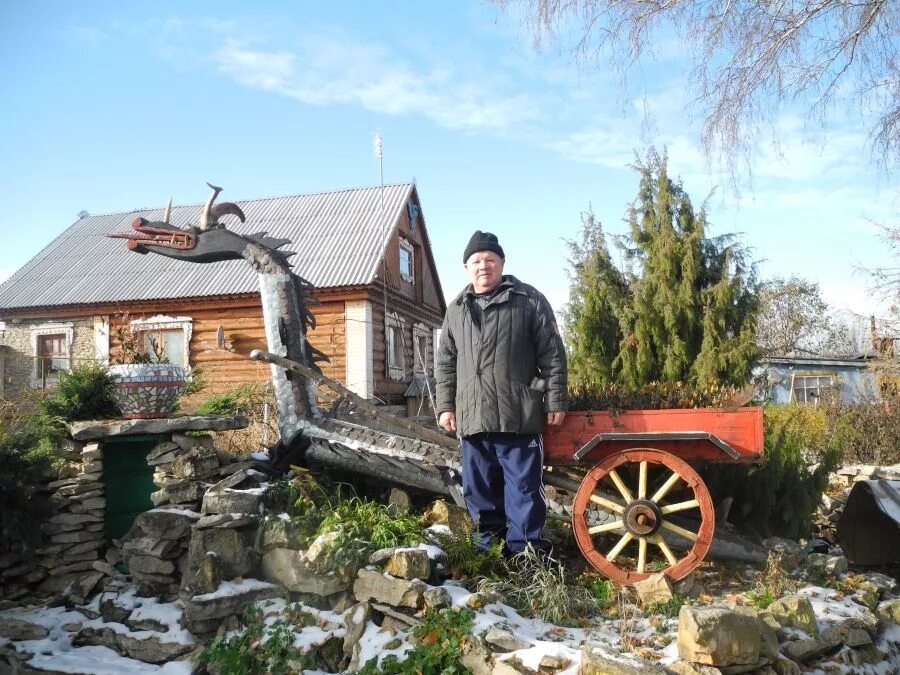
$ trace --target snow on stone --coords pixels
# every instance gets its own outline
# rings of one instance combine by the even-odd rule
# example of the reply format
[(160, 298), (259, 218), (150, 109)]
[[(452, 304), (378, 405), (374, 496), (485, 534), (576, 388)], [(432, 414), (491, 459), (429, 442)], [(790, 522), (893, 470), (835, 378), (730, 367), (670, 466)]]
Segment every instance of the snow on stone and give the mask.
[(237, 595), (252, 590), (262, 590), (276, 587), (273, 584), (255, 579), (244, 579), (238, 582), (222, 582), (215, 592), (194, 596), (193, 601), (199, 602)]
[(190, 661), (176, 661), (167, 663), (161, 666), (145, 663), (121, 656), (113, 650), (103, 646), (85, 646), (57, 652), (37, 655), (27, 662), (29, 666), (48, 670), (55, 672), (100, 675), (115, 675), (153, 673), (164, 675), (190, 675), (192, 668)]
[(817, 628), (821, 631), (831, 626), (838, 626), (844, 623), (847, 619), (858, 617), (869, 611), (867, 609), (853, 601), (850, 596), (846, 596), (831, 588), (809, 586), (801, 589), (797, 592), (808, 597), (817, 620)]
[[(359, 644), (360, 650), (358, 664), (363, 667), (370, 659), (377, 658), (379, 663), (388, 655), (395, 655), (398, 659), (403, 660), (405, 654), (413, 649), (413, 645), (409, 642), (404, 633), (395, 634), (389, 631), (383, 631), (373, 622), (369, 620)], [(385, 645), (394, 640), (400, 640), (400, 645), (393, 649), (385, 649)]]
[(190, 509), (181, 508), (172, 506), (161, 506), (150, 510), (153, 512), (164, 512), (187, 516), (194, 519), (199, 519), (203, 515)]

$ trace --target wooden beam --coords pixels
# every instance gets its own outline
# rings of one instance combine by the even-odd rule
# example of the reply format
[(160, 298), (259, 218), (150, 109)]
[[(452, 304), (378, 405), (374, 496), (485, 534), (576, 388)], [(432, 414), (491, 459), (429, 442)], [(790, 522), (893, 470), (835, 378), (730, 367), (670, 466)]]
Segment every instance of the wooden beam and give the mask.
[(411, 433), (418, 438), (449, 450), (455, 451), (459, 449), (459, 445), (457, 441), (436, 431), (402, 418), (397, 417), (381, 410), (353, 392), (337, 381), (303, 365), (280, 356), (261, 350), (253, 350), (250, 354), (251, 359), (270, 363), (299, 374), (316, 383), (321, 383), (326, 385), (334, 391), (349, 399), (357, 407), (372, 416)]

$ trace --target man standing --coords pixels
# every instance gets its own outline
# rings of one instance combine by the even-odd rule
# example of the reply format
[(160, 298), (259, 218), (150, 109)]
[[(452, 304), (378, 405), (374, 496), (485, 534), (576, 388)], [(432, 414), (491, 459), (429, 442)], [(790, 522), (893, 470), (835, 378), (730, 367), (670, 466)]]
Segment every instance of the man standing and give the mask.
[(544, 421), (550, 425), (561, 425), (567, 408), (567, 377), (565, 352), (550, 304), (540, 292), (510, 275), (503, 275), (505, 256), (496, 235), (476, 230), (462, 257), (471, 282), (448, 306), (441, 335), (437, 368), (437, 409), (440, 424), (446, 431), (456, 431), (461, 439), (464, 494), (467, 508), (477, 529), (482, 549), (494, 538), (504, 541), (507, 554), (519, 553), (529, 544), (542, 553), (549, 553), (550, 543), (541, 537), (546, 518), (546, 507), (542, 479), (543, 447), (540, 435)]

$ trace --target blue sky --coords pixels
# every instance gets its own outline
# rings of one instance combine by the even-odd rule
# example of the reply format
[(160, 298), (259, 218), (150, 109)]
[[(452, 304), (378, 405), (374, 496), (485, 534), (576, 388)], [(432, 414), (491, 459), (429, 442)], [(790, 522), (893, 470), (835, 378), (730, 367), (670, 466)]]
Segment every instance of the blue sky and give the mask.
[(636, 150), (651, 144), (668, 148), (671, 168), (698, 204), (715, 189), (707, 204), (713, 233), (739, 232), (761, 262), (762, 276), (797, 274), (819, 282), (832, 305), (860, 313), (884, 312), (855, 268), (890, 264), (871, 221), (891, 222), (897, 212), (896, 178), (873, 167), (866, 142), (866, 116), (838, 100), (826, 130), (807, 128), (799, 112), (787, 108), (776, 123), (780, 146), (762, 137), (751, 158), (752, 186), (744, 180), (739, 194), (700, 154), (696, 122), (684, 110), (689, 99), (677, 40), (661, 43), (655, 60), (635, 71), (626, 97), (609, 71), (578, 69), (566, 53), (534, 51), (517, 18), (483, 2), (227, 2), (0, 2), (0, 84), (5, 98), (0, 110), (0, 194), (4, 209), (0, 270), (4, 279), (76, 219), (77, 212), (103, 213), (164, 204), (171, 194), (177, 204), (204, 201), (207, 180), (225, 188), (223, 199), (241, 199), (376, 184), (380, 177), (372, 149), (374, 132), (383, 133), (385, 181), (416, 179), (445, 294), (453, 296), (465, 281), (460, 254), (475, 228), (496, 232), (507, 253), (507, 271), (543, 289), (558, 310), (567, 300), (566, 240), (579, 236), (580, 214), (590, 206), (610, 232), (621, 232), (624, 210), (636, 193), (637, 175), (628, 167)]

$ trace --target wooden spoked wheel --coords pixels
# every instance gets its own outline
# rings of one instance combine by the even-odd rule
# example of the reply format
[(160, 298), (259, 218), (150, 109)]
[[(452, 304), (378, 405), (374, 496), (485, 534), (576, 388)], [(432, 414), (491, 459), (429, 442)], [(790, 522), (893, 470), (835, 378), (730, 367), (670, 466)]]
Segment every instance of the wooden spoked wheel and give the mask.
[[(711, 544), (715, 525), (715, 516), (711, 497), (702, 479), (689, 464), (669, 453), (654, 449), (636, 448), (617, 453), (606, 458), (589, 470), (576, 493), (573, 510), (573, 528), (578, 545), (583, 555), (597, 570), (618, 583), (631, 584), (644, 579), (654, 572), (663, 571), (672, 581), (684, 578), (703, 560)], [(680, 558), (672, 551), (671, 542), (676, 536), (693, 544)], [(671, 514), (699, 519), (699, 526), (687, 527), (672, 521)]]

